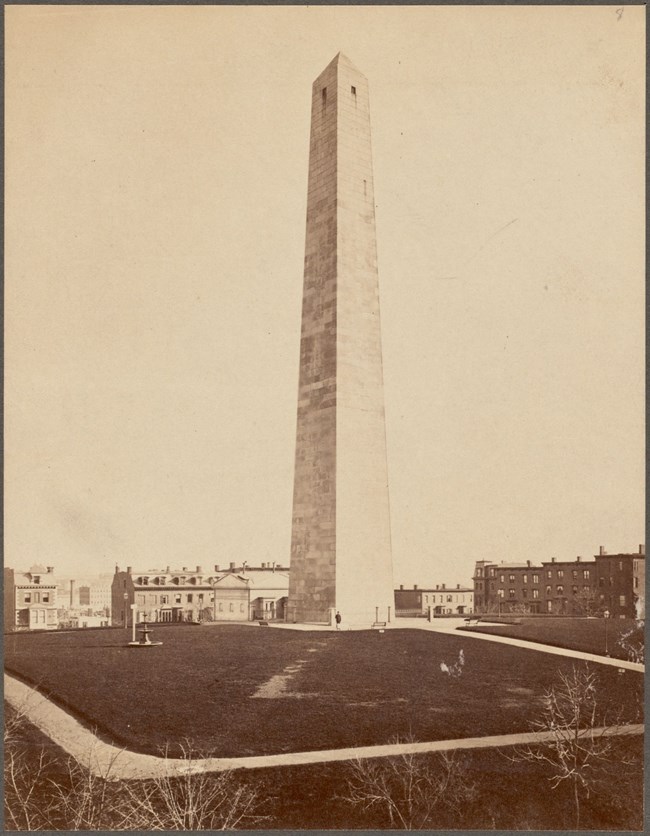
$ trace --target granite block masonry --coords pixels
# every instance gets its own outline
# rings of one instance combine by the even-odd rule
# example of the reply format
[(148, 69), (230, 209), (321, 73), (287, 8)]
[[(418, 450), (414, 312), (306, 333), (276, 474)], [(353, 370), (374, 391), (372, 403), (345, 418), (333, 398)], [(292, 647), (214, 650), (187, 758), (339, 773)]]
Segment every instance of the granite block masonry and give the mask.
[(387, 470), (374, 199), (368, 88), (367, 78), (340, 52), (313, 83), (296, 446), (288, 617), (299, 622), (328, 621), (335, 610), (342, 612), (342, 626), (370, 626), (376, 621), (387, 621), (393, 611), (393, 584)]

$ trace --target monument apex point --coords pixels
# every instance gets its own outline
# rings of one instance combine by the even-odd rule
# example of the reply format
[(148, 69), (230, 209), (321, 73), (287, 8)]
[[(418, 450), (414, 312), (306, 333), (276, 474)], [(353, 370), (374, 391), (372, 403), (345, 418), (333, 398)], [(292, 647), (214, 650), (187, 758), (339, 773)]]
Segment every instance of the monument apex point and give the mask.
[(343, 52), (339, 51), (319, 75), (319, 78), (326, 73), (332, 68), (345, 67), (351, 70), (360, 76), (365, 79), (365, 76), (358, 68)]

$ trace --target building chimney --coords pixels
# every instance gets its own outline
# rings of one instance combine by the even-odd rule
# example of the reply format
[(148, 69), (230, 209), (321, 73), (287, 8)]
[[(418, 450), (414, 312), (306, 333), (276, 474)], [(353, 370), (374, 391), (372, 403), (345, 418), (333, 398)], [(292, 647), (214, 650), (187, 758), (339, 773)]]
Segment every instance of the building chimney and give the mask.
[(166, 574), (169, 574), (170, 572), (170, 568), (169, 564), (166, 568)]
[(439, 588), (439, 584), (436, 584), (436, 590), (440, 589)]
[(605, 550), (603, 546), (601, 545), (599, 548), (599, 555), (603, 555), (605, 554)]
[(457, 584), (456, 588), (459, 589), (461, 588), (461, 585), (459, 584)]
[(131, 574), (132, 568), (131, 566), (127, 566), (126, 571), (129, 574)]
[(220, 570), (219, 564), (215, 564), (214, 566), (214, 570), (215, 572), (219, 572)]
[(197, 565), (196, 568), (196, 574), (202, 574), (202, 567), (199, 565)]
[(644, 555), (645, 553), (645, 546), (644, 544), (640, 544), (639, 547), (639, 553), (640, 555)]
[(54, 572), (54, 567), (50, 566), (48, 566), (47, 569), (47, 573), (49, 574), (53, 574)]
[(115, 574), (118, 574), (119, 570), (119, 567), (117, 563), (115, 565)]
[(403, 584), (400, 584), (400, 590), (403, 590), (404, 588)]
[(184, 572), (188, 571), (187, 570), (187, 569), (184, 565), (182, 568), (183, 573)]
[(442, 584), (442, 589), (444, 590), (446, 587), (445, 583)]
[(577, 556), (577, 562), (580, 562), (581, 560), (581, 556)]
[(555, 563), (556, 562), (556, 558), (554, 557), (552, 557), (551, 560), (552, 563)]
[(234, 562), (230, 562), (230, 571), (233, 572), (235, 571), (235, 564)]
[(532, 567), (531, 566), (531, 562), (532, 561), (528, 560), (526, 562), (528, 568)]
[(418, 585), (416, 584), (414, 584), (413, 589), (416, 590), (418, 589)]

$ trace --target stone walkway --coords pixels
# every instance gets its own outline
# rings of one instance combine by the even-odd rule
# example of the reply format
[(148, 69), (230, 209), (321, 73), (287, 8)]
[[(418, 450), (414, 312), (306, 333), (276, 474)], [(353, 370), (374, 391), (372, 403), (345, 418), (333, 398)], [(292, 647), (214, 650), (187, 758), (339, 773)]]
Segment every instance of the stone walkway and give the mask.
[(457, 628), (442, 628), (439, 632), (452, 633), (458, 636), (503, 643), (508, 645), (565, 657), (612, 666), (622, 669), (644, 672), (644, 664), (614, 658), (581, 651), (547, 645), (526, 640), (492, 634), (473, 632), (469, 630), (457, 630)]
[[(459, 630), (459, 619), (444, 618), (436, 619), (430, 622), (422, 618), (401, 618), (387, 625), (386, 630), (415, 629), (452, 634), (473, 639), (484, 640), (565, 657), (612, 666), (622, 669), (644, 672), (645, 668), (643, 664), (601, 655), (544, 644), (521, 639), (493, 634), (474, 632), (470, 630)], [(335, 628), (323, 625), (300, 625), (273, 623), (271, 629), (286, 629), (334, 632)]]
[[(208, 758), (188, 760), (161, 757), (132, 752), (104, 742), (70, 715), (32, 688), (5, 673), (5, 699), (55, 743), (96, 775), (113, 780), (142, 779), (186, 774), (190, 772), (219, 772), (234, 769), (253, 769), (401, 755), (469, 749), (502, 747), (539, 743), (552, 739), (552, 732), (528, 733), (428, 742), (401, 743), (375, 746), (235, 758)], [(607, 735), (635, 735), (644, 733), (643, 724), (597, 730)]]

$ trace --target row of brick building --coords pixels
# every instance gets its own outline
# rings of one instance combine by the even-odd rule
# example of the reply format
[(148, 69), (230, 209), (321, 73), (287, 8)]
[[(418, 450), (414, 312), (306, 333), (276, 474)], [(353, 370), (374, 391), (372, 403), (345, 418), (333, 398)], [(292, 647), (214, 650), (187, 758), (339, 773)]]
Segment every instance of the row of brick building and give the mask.
[(237, 566), (232, 562), (227, 570), (216, 564), (212, 570), (204, 571), (202, 567), (173, 569), (168, 566), (164, 569), (134, 570), (128, 566), (124, 572), (116, 566), (112, 584), (112, 625), (132, 624), (132, 620), (156, 622), (248, 621), (253, 619), (268, 620), (284, 620), (288, 615), (286, 611), (289, 579), (288, 569), (277, 564), (263, 563), (259, 567)]
[(637, 553), (607, 554), (603, 547), (591, 560), (583, 560), (579, 557), (572, 561), (559, 561), (554, 558), (537, 565), (531, 563), (476, 561), (474, 574), (474, 605), (476, 613), (519, 613), (567, 615), (601, 615), (607, 612), (613, 618), (645, 618), (645, 550), (642, 544)]

